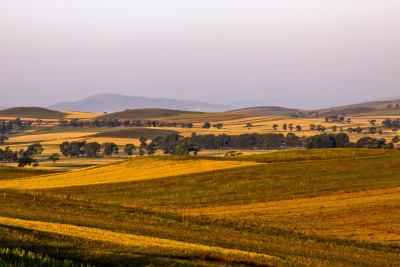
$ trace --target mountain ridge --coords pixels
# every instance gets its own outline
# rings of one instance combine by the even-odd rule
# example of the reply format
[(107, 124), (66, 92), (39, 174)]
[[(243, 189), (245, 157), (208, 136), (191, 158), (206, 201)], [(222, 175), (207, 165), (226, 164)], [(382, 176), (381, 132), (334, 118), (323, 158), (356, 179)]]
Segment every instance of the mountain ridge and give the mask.
[(78, 101), (66, 102), (61, 102), (45, 107), (54, 110), (68, 110), (97, 113), (122, 111), (128, 109), (158, 108), (191, 111), (218, 112), (225, 111), (231, 109), (232, 107), (225, 105), (218, 105), (209, 103), (194, 101), (170, 99), (166, 98), (155, 98), (131, 96), (115, 94), (103, 93), (87, 97)]

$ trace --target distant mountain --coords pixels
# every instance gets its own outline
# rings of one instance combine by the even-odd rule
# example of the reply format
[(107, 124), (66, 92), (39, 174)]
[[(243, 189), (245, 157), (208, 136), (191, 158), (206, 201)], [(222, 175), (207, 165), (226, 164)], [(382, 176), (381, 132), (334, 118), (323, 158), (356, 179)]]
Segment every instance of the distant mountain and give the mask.
[(234, 113), (241, 113), (254, 115), (267, 116), (284, 116), (288, 114), (288, 113), (300, 111), (297, 109), (288, 108), (273, 106), (259, 106), (257, 107), (252, 107), (234, 110), (229, 111), (229, 112)]
[(221, 112), (231, 109), (230, 106), (210, 104), (210, 103), (199, 102), (160, 98), (156, 98), (138, 97), (114, 94), (99, 94), (74, 102), (62, 102), (46, 107), (55, 110), (65, 110), (100, 113), (122, 111), (128, 109), (157, 108), (190, 111)]
[(7, 109), (7, 107), (0, 107), (0, 111), (1, 110)]

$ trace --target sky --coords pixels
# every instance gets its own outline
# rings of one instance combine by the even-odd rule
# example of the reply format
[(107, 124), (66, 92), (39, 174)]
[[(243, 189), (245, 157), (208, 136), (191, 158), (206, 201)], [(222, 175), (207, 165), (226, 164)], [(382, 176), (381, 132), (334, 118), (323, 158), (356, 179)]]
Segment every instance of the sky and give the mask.
[(385, 98), (400, 95), (400, 0), (252, 0), (248, 1), (224, 0), (183, 0), (179, 1), (127, 0), (110, 1), (98, 0), (0, 0), (0, 106), (44, 106), (63, 101), (74, 101), (99, 93), (112, 93), (137, 96), (170, 98), (224, 104), (241, 103), (247, 105), (275, 105), (298, 108), (319, 108)]

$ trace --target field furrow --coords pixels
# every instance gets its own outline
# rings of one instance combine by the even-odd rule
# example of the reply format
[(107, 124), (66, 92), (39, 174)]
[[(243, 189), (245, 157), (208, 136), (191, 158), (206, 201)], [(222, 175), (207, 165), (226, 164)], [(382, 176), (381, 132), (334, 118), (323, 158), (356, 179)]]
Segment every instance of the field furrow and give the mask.
[(0, 217), (0, 224), (3, 225), (22, 228), (75, 237), (111, 243), (125, 246), (136, 247), (142, 251), (156, 251), (160, 253), (168, 251), (168, 254), (177, 255), (183, 255), (201, 258), (220, 258), (232, 260), (242, 260), (260, 262), (266, 263), (279, 260), (279, 258), (265, 254), (225, 248), (213, 246), (209, 246), (183, 242), (174, 240), (122, 233), (96, 228), (85, 227), (65, 224), (26, 220), (17, 219), (4, 217)]

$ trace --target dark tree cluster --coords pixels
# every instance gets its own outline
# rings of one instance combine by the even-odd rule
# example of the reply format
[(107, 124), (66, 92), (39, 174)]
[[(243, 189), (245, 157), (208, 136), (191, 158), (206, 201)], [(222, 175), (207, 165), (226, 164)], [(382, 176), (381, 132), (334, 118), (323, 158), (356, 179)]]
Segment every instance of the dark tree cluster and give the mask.
[(293, 133), (288, 133), (286, 137), (282, 134), (275, 134), (271, 133), (265, 134), (259, 134), (255, 133), (251, 134), (231, 135), (224, 134), (216, 135), (212, 134), (202, 135), (197, 135), (196, 133), (192, 133), (191, 137), (187, 137), (185, 138), (177, 134), (171, 134), (165, 137), (159, 137), (152, 141), (166, 154), (187, 154), (191, 153), (195, 154), (202, 149), (209, 149), (213, 150), (220, 149), (279, 149), (283, 147), (297, 147), (303, 145), (304, 139), (297, 136)]
[(109, 128), (118, 127), (171, 127), (192, 128), (194, 123), (179, 123), (175, 122), (169, 123), (170, 122), (149, 121), (133, 120), (129, 120), (121, 121), (117, 119), (113, 119), (99, 120), (98, 119), (90, 121), (84, 121), (77, 119), (72, 119), (68, 121), (64, 119), (59, 119), (59, 125), (65, 127), (111, 127)]
[(112, 157), (113, 154), (118, 154), (119, 150), (118, 146), (112, 142), (107, 142), (102, 144), (102, 145), (97, 142), (91, 142), (87, 143), (86, 141), (76, 141), (70, 142), (66, 141), (59, 145), (61, 154), (66, 157), (81, 157), (94, 158), (98, 157), (98, 153), (103, 152), (103, 156), (108, 156)]
[(318, 148), (338, 148), (351, 147), (351, 143), (349, 137), (346, 133), (330, 134), (322, 133), (324, 134), (319, 134), (312, 136), (308, 138), (305, 144), (305, 148), (309, 149)]
[(335, 115), (333, 116), (325, 116), (325, 122), (329, 123), (336, 122), (340, 123), (345, 121), (345, 118), (343, 116)]
[(0, 162), (8, 163), (11, 162), (19, 162), (18, 166), (20, 167), (24, 167), (25, 165), (29, 165), (33, 164), (34, 167), (38, 166), (38, 164), (35, 158), (35, 157), (43, 152), (43, 148), (41, 144), (39, 143), (35, 143), (33, 144), (28, 146), (26, 150), (22, 149), (18, 151), (14, 151), (7, 147), (3, 150), (4, 149), (0, 149)]
[(0, 134), (3, 135), (11, 134), (12, 131), (18, 129), (23, 129), (32, 125), (32, 122), (25, 122), (20, 119), (20, 118), (16, 118), (18, 119), (6, 121), (4, 120), (0, 121)]
[(399, 141), (397, 138), (393, 138), (391, 143), (387, 143), (387, 142), (384, 138), (378, 139), (370, 137), (365, 137), (361, 138), (355, 142), (350, 142), (349, 137), (346, 133), (340, 133), (336, 134), (320, 134), (312, 136), (308, 138), (305, 144), (305, 148), (309, 149), (318, 148), (365, 148), (376, 149), (380, 148), (389, 149), (393, 148), (393, 143), (397, 143)]
[(399, 118), (395, 119), (386, 118), (383, 122), (382, 120), (382, 126), (389, 128), (400, 128), (400, 120)]
[(317, 118), (319, 117), (319, 113), (318, 111), (314, 111), (306, 112), (300, 111), (298, 112), (291, 112), (286, 114), (286, 116), (296, 118)]

